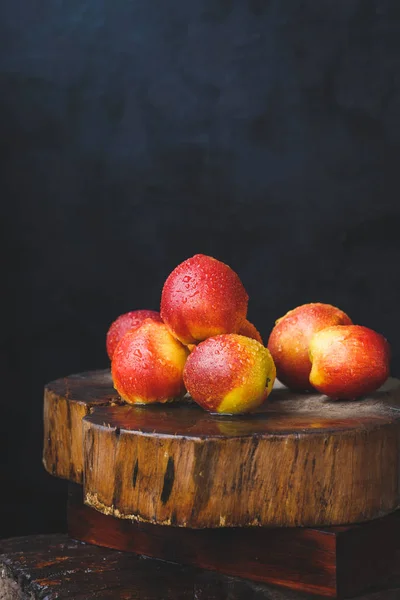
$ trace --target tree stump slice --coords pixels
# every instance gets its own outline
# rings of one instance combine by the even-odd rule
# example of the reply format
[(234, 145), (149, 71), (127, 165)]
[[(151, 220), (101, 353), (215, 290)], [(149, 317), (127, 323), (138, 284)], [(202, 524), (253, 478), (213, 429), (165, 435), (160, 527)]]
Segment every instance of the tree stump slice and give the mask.
[(82, 420), (96, 406), (107, 405), (120, 402), (119, 396), (113, 388), (110, 370), (103, 370), (74, 375), (51, 382), (45, 386), (44, 397), (44, 438), (43, 461), (46, 470), (53, 475), (81, 484), (83, 480), (83, 453)]
[[(397, 509), (400, 503), (400, 382), (391, 378), (380, 391), (362, 400), (343, 402), (332, 401), (319, 394), (295, 394), (278, 384), (270, 398), (256, 413), (238, 417), (210, 415), (189, 401), (169, 405), (133, 406), (115, 404), (111, 383), (99, 389), (97, 373), (80, 376), (82, 397), (86, 398), (93, 380), (97, 403), (83, 419), (84, 502), (103, 513), (121, 518), (162, 525), (197, 528), (259, 526), (270, 527), (316, 527), (364, 522), (381, 517)], [(60, 457), (53, 472), (69, 473), (71, 464), (60, 464)], [(79, 377), (68, 398), (79, 400)]]

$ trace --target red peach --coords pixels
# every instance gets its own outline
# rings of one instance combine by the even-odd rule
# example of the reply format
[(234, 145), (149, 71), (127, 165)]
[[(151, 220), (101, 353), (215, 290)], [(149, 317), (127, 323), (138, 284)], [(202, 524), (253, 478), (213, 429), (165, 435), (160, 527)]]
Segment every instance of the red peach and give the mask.
[[(263, 345), (263, 341), (261, 335), (254, 325), (246, 319), (242, 325), (238, 333), (240, 335), (254, 339)], [(196, 348), (196, 344), (188, 344), (187, 346), (190, 352), (191, 352)]]
[(347, 326), (331, 326), (320, 331), (313, 336), (310, 345), (310, 355), (312, 366), (310, 377), (311, 384), (320, 392), (336, 399), (353, 399), (370, 393), (378, 389), (389, 378), (390, 349), (387, 340), (380, 334), (366, 327), (355, 325)]
[(198, 345), (189, 356), (186, 363), (183, 376), (187, 391), (195, 401), (207, 411), (225, 414), (237, 414), (249, 412), (263, 403), (271, 391), (275, 380), (276, 371), (274, 363), (270, 353), (265, 347), (254, 339), (236, 334), (225, 334), (210, 338)]
[(163, 403), (180, 397), (185, 394), (183, 379), (183, 371), (186, 360), (189, 353), (188, 349), (172, 336), (164, 324), (147, 318), (137, 329), (128, 331), (121, 339), (114, 353), (111, 367), (114, 386), (121, 397), (130, 404), (144, 404), (158, 402)]
[(111, 361), (114, 353), (114, 352), (120, 340), (125, 334), (128, 331), (132, 329), (136, 329), (145, 319), (150, 318), (161, 323), (161, 317), (159, 312), (151, 310), (134, 310), (120, 315), (111, 325), (107, 333), (106, 342), (106, 347), (108, 355)]
[(209, 256), (198, 254), (178, 265), (167, 278), (162, 291), (161, 306), (161, 317), (173, 335), (186, 345), (193, 344), (219, 334), (238, 332), (246, 317), (248, 302), (248, 295), (237, 274), (227, 265)]
[(253, 324), (246, 319), (242, 325), (238, 333), (241, 335), (254, 339), (260, 343), (263, 344), (263, 340), (260, 333), (259, 332)]
[(276, 365), (278, 379), (289, 388), (296, 390), (307, 390), (311, 389), (309, 378), (311, 367), (309, 356), (309, 346), (311, 339), (315, 333), (327, 327), (335, 325), (349, 325), (353, 322), (343, 311), (332, 305), (320, 303), (310, 303), (296, 307), (277, 321), (269, 337), (268, 346)]

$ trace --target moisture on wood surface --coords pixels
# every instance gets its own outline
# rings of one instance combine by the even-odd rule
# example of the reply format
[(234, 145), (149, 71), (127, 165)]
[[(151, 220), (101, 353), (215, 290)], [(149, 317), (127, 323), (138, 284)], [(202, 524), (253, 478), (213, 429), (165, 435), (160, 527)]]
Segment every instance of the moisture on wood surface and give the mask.
[(319, 394), (295, 394), (278, 384), (267, 402), (255, 414), (233, 417), (210, 415), (189, 401), (166, 405), (132, 406), (119, 404), (105, 372), (92, 372), (71, 380), (67, 377), (53, 395), (61, 394), (64, 399), (67, 385), (70, 391), (66, 402), (87, 402), (88, 398), (97, 400), (83, 419), (83, 449), (77, 446), (72, 468), (71, 452), (67, 450), (68, 436), (78, 441), (82, 434), (65, 433), (75, 426), (79, 428), (79, 421), (62, 426), (63, 413), (58, 411), (58, 424), (52, 416), (52, 407), (57, 405), (56, 400), (49, 404), (45, 415), (47, 432), (62, 430), (63, 445), (57, 451), (57, 459), (50, 470), (56, 475), (76, 474), (76, 465), (83, 460), (85, 502), (103, 513), (122, 518), (157, 524), (196, 528), (250, 526), (322, 526), (361, 522), (381, 517), (397, 509), (400, 503), (400, 381), (391, 379), (383, 389), (362, 400), (334, 402)]
[[(95, 600), (117, 599), (122, 600), (309, 600), (316, 597), (287, 590), (283, 590), (201, 570), (89, 545), (73, 541), (65, 535), (46, 535), (0, 540), (0, 600), (54, 600), (58, 599)], [(357, 600), (399, 600), (400, 589), (381, 591), (358, 597)]]

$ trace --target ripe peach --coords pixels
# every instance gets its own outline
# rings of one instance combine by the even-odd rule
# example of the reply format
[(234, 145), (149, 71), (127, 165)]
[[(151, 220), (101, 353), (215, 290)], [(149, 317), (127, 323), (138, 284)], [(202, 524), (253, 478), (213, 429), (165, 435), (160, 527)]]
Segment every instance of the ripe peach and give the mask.
[(111, 361), (114, 353), (114, 352), (120, 340), (126, 332), (132, 329), (136, 329), (145, 319), (150, 318), (161, 323), (160, 313), (152, 310), (134, 310), (120, 315), (111, 325), (107, 333), (106, 342), (106, 347), (108, 355)]
[(313, 336), (310, 345), (310, 355), (312, 366), (310, 377), (311, 384), (320, 392), (336, 399), (353, 399), (375, 391), (385, 382), (389, 375), (390, 351), (389, 344), (383, 336), (366, 327), (354, 325), (346, 326), (331, 326), (320, 331)]
[(187, 360), (184, 370), (184, 380), (187, 390), (193, 399), (206, 410), (212, 412), (230, 414), (238, 414), (248, 412), (262, 404), (271, 391), (274, 383), (276, 372), (274, 363), (270, 353), (262, 344), (253, 339), (236, 334), (225, 334), (210, 338), (198, 345), (192, 352)]
[(254, 339), (263, 345), (263, 341), (261, 335), (254, 325), (246, 319), (239, 330), (239, 335), (242, 335)]
[(173, 335), (184, 344), (193, 344), (219, 334), (238, 332), (246, 317), (248, 302), (248, 295), (237, 274), (227, 265), (209, 256), (198, 254), (178, 265), (167, 278), (162, 291), (161, 306), (161, 317)]
[[(238, 333), (239, 334), (254, 339), (263, 345), (263, 341), (261, 335), (254, 325), (246, 319), (243, 323)], [(187, 346), (190, 352), (191, 352), (196, 348), (196, 344), (188, 344)]]
[(278, 379), (289, 388), (300, 391), (312, 389), (309, 379), (311, 364), (309, 357), (309, 345), (312, 337), (316, 332), (333, 325), (349, 325), (353, 323), (343, 311), (329, 304), (317, 303), (310, 303), (298, 307), (290, 311), (277, 321), (269, 337), (268, 346), (276, 365)]
[(111, 369), (114, 387), (123, 399), (130, 404), (144, 404), (158, 402), (164, 403), (184, 395), (183, 371), (186, 360), (189, 353), (188, 349), (172, 336), (164, 324), (147, 318), (137, 329), (128, 331), (119, 342), (113, 356)]

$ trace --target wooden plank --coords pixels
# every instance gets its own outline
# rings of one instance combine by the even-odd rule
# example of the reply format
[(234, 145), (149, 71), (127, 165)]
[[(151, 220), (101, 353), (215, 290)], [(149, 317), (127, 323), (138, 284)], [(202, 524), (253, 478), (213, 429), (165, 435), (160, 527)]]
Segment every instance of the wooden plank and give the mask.
[(332, 597), (336, 597), (336, 537), (334, 533), (315, 529), (279, 529), (267, 530), (259, 528), (233, 528), (201, 530), (163, 526), (132, 522), (105, 515), (83, 504), (81, 486), (70, 484), (68, 503), (68, 530), (71, 537), (89, 543), (207, 569), (215, 570), (227, 574)]
[[(86, 600), (92, 599), (104, 600), (109, 598), (123, 600), (228, 600), (303, 600), (311, 600), (311, 596), (276, 588), (193, 568), (140, 557), (133, 554), (85, 545), (71, 540), (66, 535), (32, 536), (16, 539), (0, 540), (0, 600), (50, 600), (63, 599)], [(359, 597), (356, 600), (399, 600), (400, 588), (377, 592)]]
[(400, 581), (400, 511), (386, 517), (365, 524), (321, 529), (295, 528), (274, 529), (258, 528), (233, 528), (202, 530), (194, 530), (132, 522), (105, 515), (83, 504), (82, 487), (70, 483), (68, 503), (68, 529), (71, 537), (93, 544), (213, 570), (230, 575), (332, 598), (347, 598)]

